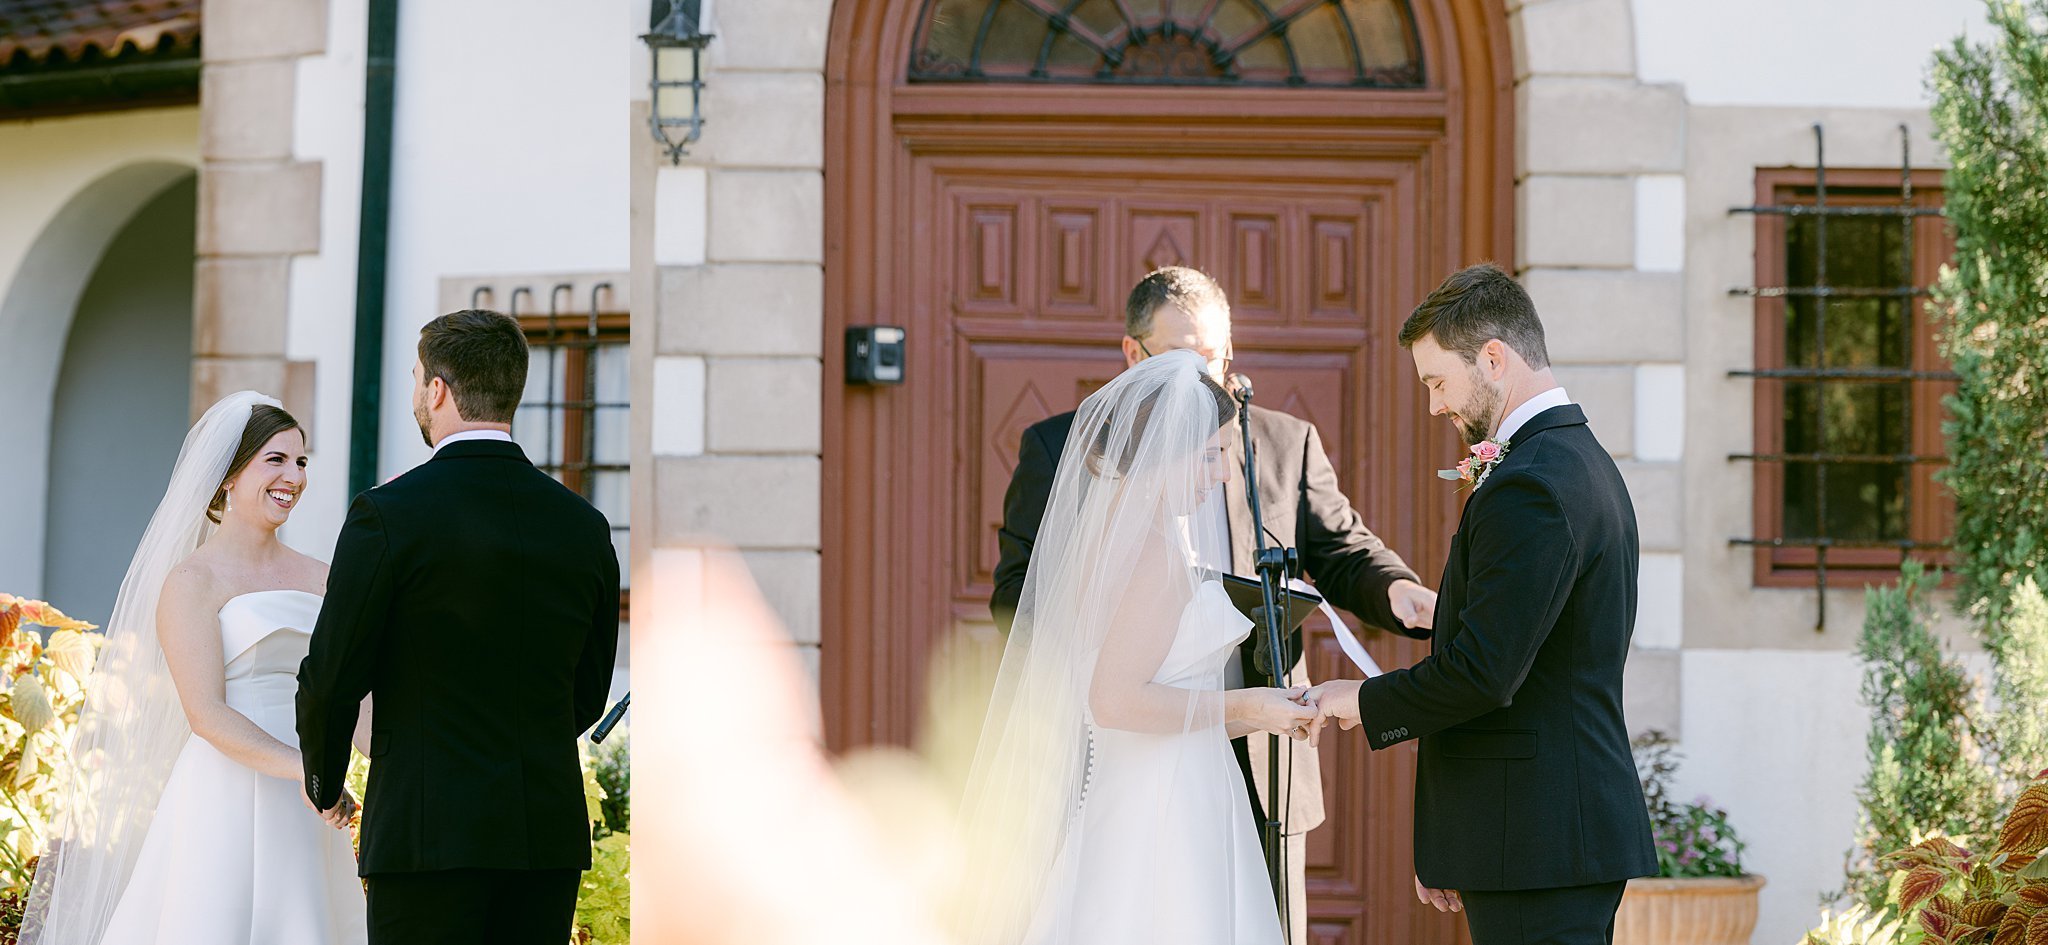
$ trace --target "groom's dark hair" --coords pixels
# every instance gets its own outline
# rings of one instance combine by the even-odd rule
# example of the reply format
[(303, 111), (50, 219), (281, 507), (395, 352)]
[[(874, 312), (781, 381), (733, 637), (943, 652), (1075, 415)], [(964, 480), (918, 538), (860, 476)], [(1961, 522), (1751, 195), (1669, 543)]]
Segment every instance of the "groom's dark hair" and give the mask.
[(1534, 370), (1549, 367), (1543, 327), (1528, 293), (1513, 278), (1492, 263), (1481, 263), (1455, 272), (1421, 302), (1406, 321), (1397, 339), (1404, 350), (1430, 335), (1441, 348), (1458, 353), (1468, 364), (1475, 362), (1479, 351), (1490, 341), (1497, 338), (1516, 351)]
[(517, 320), (495, 311), (473, 309), (454, 312), (435, 319), (422, 328), (417, 350), (426, 380), (438, 377), (451, 389), (460, 417), (468, 422), (511, 423), (524, 391), (529, 362), (528, 345)]

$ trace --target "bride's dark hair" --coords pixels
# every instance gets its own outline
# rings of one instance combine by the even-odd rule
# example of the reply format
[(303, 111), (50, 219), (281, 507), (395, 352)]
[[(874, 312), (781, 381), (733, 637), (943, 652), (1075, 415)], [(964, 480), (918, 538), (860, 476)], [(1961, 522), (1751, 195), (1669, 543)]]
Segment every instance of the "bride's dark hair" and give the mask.
[(238, 446), (206, 512), (207, 519), (219, 525), (226, 504), (228, 483), (247, 467), (264, 444), (279, 433), (303, 428), (291, 414), (281, 408), (264, 404), (256, 404), (251, 409), (251, 414)]
[[(1133, 411), (1131, 431), (1119, 456), (1115, 458), (1114, 469), (1117, 474), (1128, 474), (1159, 400), (1168, 391), (1162, 387), (1144, 396)], [(1195, 370), (1196, 375), (1204, 389), (1214, 399), (1217, 429), (1226, 428), (1236, 416), (1237, 406), (1229, 393), (1206, 372)], [(1086, 457), (1089, 471), (1099, 476), (1105, 474), (1114, 420), (1112, 416), (1097, 429)]]

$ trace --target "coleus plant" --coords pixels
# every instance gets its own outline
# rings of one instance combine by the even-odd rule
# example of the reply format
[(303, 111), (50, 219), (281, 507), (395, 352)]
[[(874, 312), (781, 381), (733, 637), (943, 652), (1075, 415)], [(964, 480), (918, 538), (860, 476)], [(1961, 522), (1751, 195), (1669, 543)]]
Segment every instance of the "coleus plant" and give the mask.
[(2044, 771), (2019, 794), (1989, 853), (1974, 853), (1945, 837), (1933, 837), (1883, 858), (1884, 867), (1897, 871), (1892, 879), (1893, 899), (1927, 945), (1964, 945), (1971, 942), (1992, 945), (2048, 945), (2048, 859), (2041, 855), (2048, 850), (2048, 771)]

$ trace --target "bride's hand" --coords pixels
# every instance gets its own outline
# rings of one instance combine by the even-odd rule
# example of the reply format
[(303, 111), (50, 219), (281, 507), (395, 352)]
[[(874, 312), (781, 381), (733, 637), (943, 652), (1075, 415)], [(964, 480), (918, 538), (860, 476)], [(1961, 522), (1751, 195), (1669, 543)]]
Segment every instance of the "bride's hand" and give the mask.
[(1226, 693), (1227, 714), (1231, 720), (1242, 722), (1257, 730), (1297, 738), (1305, 736), (1307, 725), (1316, 718), (1316, 709), (1300, 702), (1306, 690), (1300, 688), (1286, 689), (1255, 688), (1230, 690)]
[(335, 829), (346, 830), (360, 805), (349, 791), (344, 788), (335, 807), (320, 813), (321, 819)]

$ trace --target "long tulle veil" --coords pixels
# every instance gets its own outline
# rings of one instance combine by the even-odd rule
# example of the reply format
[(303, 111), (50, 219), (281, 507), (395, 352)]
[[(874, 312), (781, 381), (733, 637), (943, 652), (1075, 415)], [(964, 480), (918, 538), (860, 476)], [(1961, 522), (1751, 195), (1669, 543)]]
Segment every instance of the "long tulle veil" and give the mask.
[(20, 939), (24, 945), (91, 945), (100, 939), (132, 871), (169, 771), (190, 732), (168, 673), (156, 631), (156, 612), (161, 590), (170, 572), (205, 540), (213, 528), (205, 513), (228, 469), (256, 404), (279, 406), (276, 400), (250, 390), (230, 395), (211, 407), (188, 433), (166, 489), (121, 584), (71, 749), (74, 764), (65, 776), (52, 836), (37, 868)]
[(1221, 691), (1161, 688), (1145, 707), (1105, 705), (1103, 693), (1091, 689), (1099, 666), (1134, 651), (1151, 654), (1143, 678), (1158, 669), (1203, 575), (1190, 561), (1185, 520), (1212, 483), (1204, 462), (1214, 462), (1230, 408), (1194, 353), (1174, 350), (1140, 361), (1082, 402), (1060, 460), (959, 812), (966, 860), (950, 923), (959, 939), (972, 945), (1065, 941), (1084, 932), (1046, 926), (1074, 872), (1061, 851), (1078, 845), (1090, 760), (1091, 726), (1166, 735), (1223, 725)]

